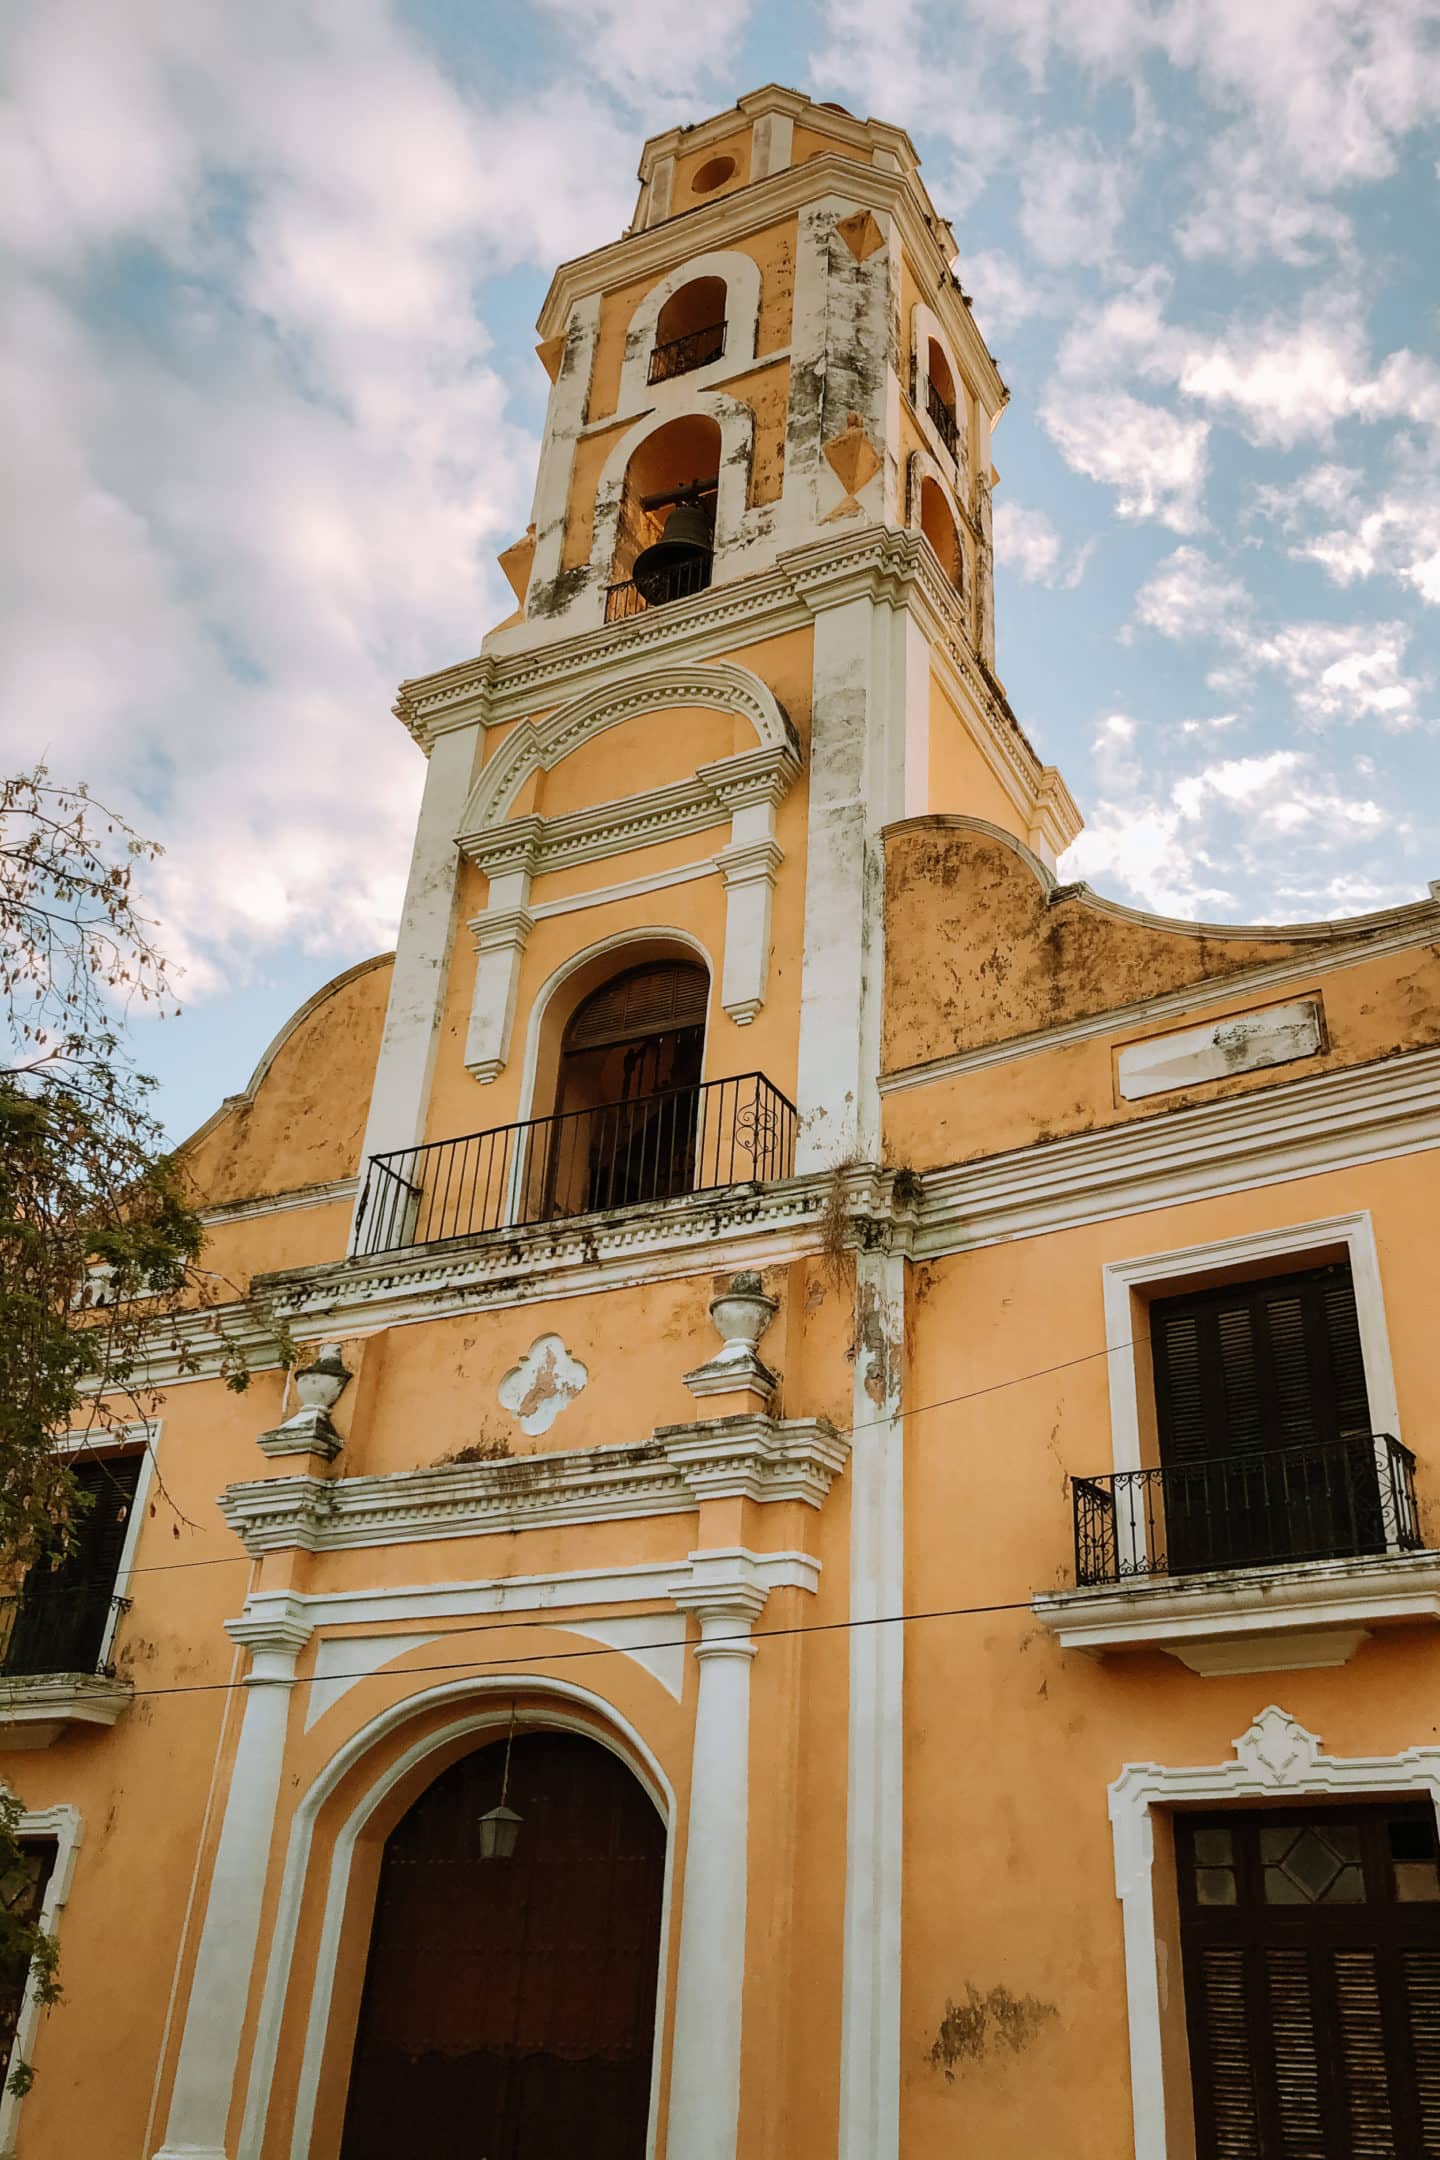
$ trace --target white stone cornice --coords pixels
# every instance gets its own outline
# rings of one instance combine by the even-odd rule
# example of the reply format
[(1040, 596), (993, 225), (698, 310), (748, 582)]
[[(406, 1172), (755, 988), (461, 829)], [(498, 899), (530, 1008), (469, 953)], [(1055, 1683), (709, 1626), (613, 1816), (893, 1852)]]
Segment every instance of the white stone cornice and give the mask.
[(457, 843), (463, 854), (490, 877), (521, 872), (534, 877), (585, 865), (707, 829), (732, 816), (735, 809), (753, 802), (779, 802), (799, 772), (799, 757), (788, 743), (762, 746), (701, 767), (690, 778), (551, 819), (532, 814), (462, 833)]
[(915, 1255), (927, 1259), (1007, 1239), (1040, 1235), (1214, 1195), (1287, 1181), (1440, 1146), (1440, 1050), (1428, 1050), (1264, 1088), (1209, 1104), (1163, 1113), (926, 1174)]
[(817, 1508), (846, 1460), (849, 1445), (819, 1420), (725, 1419), (706, 1426), (664, 1428), (643, 1443), (433, 1467), (409, 1472), (328, 1480), (302, 1474), (234, 1484), (220, 1498), (222, 1513), (253, 1556), (288, 1549), (322, 1552), (693, 1512), (707, 1498), (737, 1495), (763, 1502), (799, 1500)]

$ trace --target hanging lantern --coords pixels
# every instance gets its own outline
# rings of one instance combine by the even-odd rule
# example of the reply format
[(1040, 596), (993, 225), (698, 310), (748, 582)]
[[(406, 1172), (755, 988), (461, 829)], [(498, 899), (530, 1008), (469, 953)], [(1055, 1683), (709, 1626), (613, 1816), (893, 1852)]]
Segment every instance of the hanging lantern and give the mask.
[(515, 1708), (513, 1700), (502, 1775), (500, 1803), (479, 1818), (480, 1856), (482, 1860), (507, 1859), (513, 1856), (523, 1818), (506, 1804), (515, 1721)]

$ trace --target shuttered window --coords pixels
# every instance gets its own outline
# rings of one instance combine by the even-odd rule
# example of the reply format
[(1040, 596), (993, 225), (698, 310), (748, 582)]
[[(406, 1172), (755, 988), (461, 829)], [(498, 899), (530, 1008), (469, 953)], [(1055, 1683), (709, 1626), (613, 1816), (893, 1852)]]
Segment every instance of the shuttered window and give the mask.
[(1357, 1314), (1349, 1266), (1337, 1264), (1152, 1302), (1149, 1312), (1169, 1569), (1181, 1572), (1382, 1550), (1386, 1542)]
[(1168, 1465), (1370, 1434), (1371, 1427), (1359, 1330), (1349, 1266), (1341, 1264), (1152, 1302), (1150, 1314), (1161, 1460)]
[(79, 1522), (74, 1547), (61, 1562), (34, 1566), (27, 1575), (0, 1666), (7, 1675), (95, 1671), (110, 1619), (115, 1584), (132, 1513), (142, 1454), (83, 1459), (73, 1468), (77, 1484), (89, 1503)]
[(709, 979), (704, 968), (684, 963), (664, 963), (629, 969), (592, 994), (577, 1009), (565, 1030), (564, 1047), (569, 1051), (625, 1041), (651, 1034), (705, 1024)]
[(1184, 1978), (1198, 2160), (1440, 2160), (1440, 1883), (1432, 1808), (1408, 1808), (1182, 1817), (1177, 1822)]

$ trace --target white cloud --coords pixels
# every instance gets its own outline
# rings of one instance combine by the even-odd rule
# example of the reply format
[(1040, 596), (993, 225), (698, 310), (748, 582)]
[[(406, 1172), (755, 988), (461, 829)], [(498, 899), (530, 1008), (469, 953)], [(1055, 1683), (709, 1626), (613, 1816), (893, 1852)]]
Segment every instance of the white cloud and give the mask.
[(1020, 228), (1030, 251), (1039, 261), (1054, 266), (1103, 265), (1111, 259), (1124, 213), (1126, 191), (1124, 169), (1115, 158), (1104, 155), (1093, 141), (1077, 134), (1063, 135), (1042, 135), (1029, 156), (1022, 174)]
[(633, 0), (538, 0), (539, 7), (565, 23), (597, 77), (644, 113), (646, 133), (659, 133), (673, 109), (680, 118), (701, 119), (707, 113), (678, 111), (704, 91), (722, 108), (731, 93), (711, 79), (733, 69), (752, 9), (752, 0), (708, 0), (703, 10), (638, 7)]
[(1260, 670), (1273, 670), (1290, 686), (1298, 716), (1313, 725), (1373, 719), (1394, 730), (1405, 730), (1421, 723), (1427, 678), (1406, 672), (1405, 662), (1412, 631), (1403, 621), (1385, 621), (1355, 624), (1305, 621), (1282, 625), (1271, 633), (1245, 641), (1234, 662), (1210, 675), (1211, 686), (1223, 688), (1245, 682)]
[(1440, 447), (1401, 440), (1391, 461), (1391, 471), (1381, 488), (1367, 499), (1365, 475), (1357, 468), (1322, 463), (1288, 485), (1262, 486), (1255, 491), (1255, 510), (1293, 537), (1292, 555), (1318, 563), (1334, 583), (1343, 587), (1377, 574), (1390, 575), (1430, 605), (1440, 605)]
[[(1095, 815), (1060, 863), (1061, 876), (1086, 880), (1156, 912), (1187, 918), (1235, 911), (1239, 892), (1258, 897), (1263, 915), (1293, 913), (1294, 872), (1310, 871), (1314, 888), (1334, 885), (1331, 901), (1317, 912), (1340, 914), (1365, 885), (1366, 873), (1334, 870), (1335, 855), (1376, 844), (1393, 845), (1409, 828), (1380, 804), (1346, 789), (1331, 774), (1316, 771), (1310, 753), (1284, 749), (1212, 762), (1158, 784), (1152, 776), (1153, 754), (1136, 722), (1114, 715), (1103, 722), (1093, 745), (1102, 792)], [(1291, 882), (1274, 882), (1275, 864), (1288, 866)], [(1341, 891), (1348, 877), (1352, 894)]]
[[(0, 399), (14, 430), (0, 712), (12, 762), (49, 745), (57, 771), (86, 779), (169, 847), (152, 883), (169, 948), (189, 963), (191, 992), (242, 980), (258, 952), (289, 939), (326, 952), (384, 945), (393, 933), (422, 767), (387, 711), (397, 679), (465, 655), (510, 602), (488, 559), (525, 525), (535, 444), (507, 418), (508, 394), (474, 304), (488, 272), (558, 259), (619, 230), (630, 208), (634, 141), (584, 91), (562, 85), (490, 109), (459, 91), (384, 0), (362, 5), (135, 1), (119, 17), (74, 0), (19, 11), (8, 104), (0, 105), (0, 168), (14, 184), (7, 236), (18, 253)], [(135, 250), (147, 277), (143, 328), (94, 308), (87, 273)]]
[(1071, 302), (1056, 280), (1030, 275), (1012, 255), (996, 250), (984, 250), (973, 253), (962, 252), (956, 266), (963, 287), (975, 297), (976, 319), (988, 343), (1003, 339), (1032, 319), (1063, 312)]
[(1166, 558), (1136, 594), (1136, 620), (1168, 638), (1231, 636), (1246, 622), (1253, 604), (1244, 583), (1223, 570), (1200, 549), (1183, 545)]
[(1203, 496), (1208, 464), (1208, 425), (1204, 421), (1183, 419), (1163, 407), (1142, 401), (1129, 394), (1073, 389), (1062, 381), (1051, 386), (1041, 405), (1041, 422), (1073, 469), (1115, 489), (1117, 514), (1126, 519), (1154, 518), (1180, 532), (1196, 531), (1203, 523)]

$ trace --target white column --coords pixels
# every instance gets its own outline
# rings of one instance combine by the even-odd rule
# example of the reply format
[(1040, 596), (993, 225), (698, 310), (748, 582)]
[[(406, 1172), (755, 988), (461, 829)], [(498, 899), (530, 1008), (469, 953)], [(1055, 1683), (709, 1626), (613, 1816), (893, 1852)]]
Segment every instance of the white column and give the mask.
[(904, 1629), (900, 1624), (879, 1624), (904, 1610), (903, 1424), (901, 1419), (904, 1343), (904, 1259), (897, 1253), (857, 1252), (851, 1492), (850, 1635), (847, 1826), (843, 1963), (839, 2160), (899, 2160)]
[(671, 2068), (668, 2152), (678, 2160), (735, 2160), (738, 2126), (747, 1888), (750, 1662), (758, 1646), (748, 1637), (767, 1595), (748, 1556), (731, 1552), (692, 1554), (690, 1584), (673, 1592), (677, 1605), (698, 1615), (702, 1635), (694, 1653), (699, 1666)]
[(361, 1163), (361, 1194), (364, 1190), (364, 1166), (372, 1155), (415, 1145), (422, 1137), (451, 957), (460, 856), (455, 844), (478, 755), (480, 725), (473, 721), (438, 735), (432, 744), (403, 909), (390, 994), (371, 1096)]
[(193, 1977), (163, 2147), (153, 2160), (227, 2160), (226, 2131), (257, 1944), (263, 1895), (283, 1766), (290, 1697), (297, 1657), (312, 1629), (292, 1600), (282, 1594), (254, 1602), (244, 1618), (227, 1623), (228, 1632), (253, 1652), (246, 1702)]

